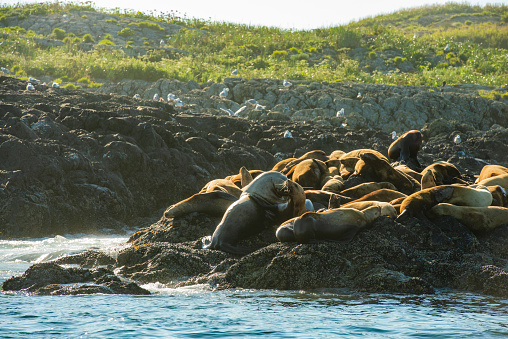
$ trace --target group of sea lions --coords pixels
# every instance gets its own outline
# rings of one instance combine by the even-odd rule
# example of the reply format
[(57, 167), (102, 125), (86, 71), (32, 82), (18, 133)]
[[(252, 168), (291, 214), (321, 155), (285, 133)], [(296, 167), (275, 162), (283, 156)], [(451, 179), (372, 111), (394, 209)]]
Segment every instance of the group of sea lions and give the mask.
[[(222, 217), (212, 236), (203, 239), (203, 248), (220, 250), (237, 254), (247, 254), (249, 249), (238, 246), (238, 242), (258, 233), (266, 228), (278, 226), (276, 236), (280, 242), (348, 241), (358, 232), (368, 226), (379, 216), (386, 216), (403, 223), (408, 217), (427, 218), (449, 215), (457, 219), (475, 232), (488, 231), (508, 222), (508, 168), (497, 165), (486, 165), (479, 175), (475, 184), (471, 185), (464, 181), (459, 170), (451, 163), (439, 161), (422, 169), (416, 157), (422, 145), (421, 131), (413, 130), (404, 134), (392, 143), (388, 150), (388, 158), (379, 152), (371, 149), (360, 149), (347, 152), (335, 151), (328, 155), (319, 150), (311, 151), (298, 158), (283, 159), (269, 171), (251, 170), (242, 167), (238, 174), (209, 182), (200, 192), (168, 208), (163, 215), (167, 218), (176, 218), (192, 212), (200, 212)], [(358, 185), (345, 189), (344, 181), (360, 179)], [(390, 159), (396, 162), (391, 164)]]

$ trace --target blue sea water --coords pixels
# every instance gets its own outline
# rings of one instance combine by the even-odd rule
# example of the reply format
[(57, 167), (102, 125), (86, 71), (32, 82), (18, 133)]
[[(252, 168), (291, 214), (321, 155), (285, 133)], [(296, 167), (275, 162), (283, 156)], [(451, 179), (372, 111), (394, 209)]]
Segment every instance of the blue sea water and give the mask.
[[(486, 338), (508, 337), (508, 299), (504, 299), (470, 293), (443, 290), (433, 295), (371, 294), (339, 290), (303, 291), (251, 290), (238, 289), (217, 292), (204, 285), (181, 288), (173, 288), (155, 283), (142, 285), (153, 293), (149, 296), (99, 295), (65, 296), (32, 296), (21, 293), (1, 292), (0, 297), (0, 338), (215, 338), (231, 337), (236, 338), (265, 337), (278, 338)], [(0, 241), (0, 283), (14, 275), (20, 275), (33, 263), (47, 261), (62, 255), (76, 253), (85, 249), (99, 249), (114, 255), (128, 238), (116, 235), (104, 237), (81, 235), (49, 238)]]

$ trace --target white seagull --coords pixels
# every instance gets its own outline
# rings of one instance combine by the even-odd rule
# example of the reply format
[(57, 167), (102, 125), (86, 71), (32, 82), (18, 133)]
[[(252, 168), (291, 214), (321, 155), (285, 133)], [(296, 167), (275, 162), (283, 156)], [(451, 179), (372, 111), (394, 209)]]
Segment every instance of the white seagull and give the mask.
[(168, 103), (170, 100), (175, 100), (176, 98), (176, 96), (172, 93), (168, 93), (167, 98)]
[(287, 88), (291, 86), (292, 84), (292, 83), (285, 79), (283, 81), (283, 87)]
[(133, 97), (133, 99), (140, 100), (141, 98), (140, 94), (138, 94), (136, 93)]
[(336, 117), (340, 118), (345, 117), (344, 108), (340, 108), (342, 109), (338, 111), (337, 110)]
[(391, 135), (392, 139), (393, 140), (397, 140), (398, 138), (397, 134), (396, 136), (396, 131), (392, 131)]
[(449, 52), (450, 48), (449, 49), (449, 45), (448, 43), (444, 49), (444, 52)]
[(38, 84), (40, 81), (32, 77), (29, 77), (28, 81), (31, 82), (36, 83), (34, 84)]
[(357, 99), (362, 99), (362, 95), (361, 92), (358, 92), (357, 97)]
[(416, 40), (417, 38), (416, 32), (413, 36), (413, 40)]
[(11, 73), (7, 68), (3, 67), (0, 68), (0, 69), (3, 73), (7, 74), (11, 74)]
[(162, 38), (160, 41), (160, 46), (164, 46), (165, 44), (165, 42)]
[(55, 82), (53, 82), (52, 85), (53, 88), (60, 88), (60, 84)]
[(30, 83), (28, 83), (26, 89), (27, 90), (31, 91), (35, 91), (35, 87)]
[(236, 69), (232, 71), (231, 75), (238, 75), (239, 73), (237, 69)]
[(286, 130), (284, 133), (284, 138), (292, 138), (292, 135), (290, 131)]
[(227, 96), (229, 91), (229, 88), (225, 87), (221, 92), (220, 95), (219, 93), (220, 98), (224, 98), (224, 100)]
[(460, 135), (456, 135), (453, 141), (454, 141), (455, 144), (458, 145), (461, 143), (461, 139)]
[(154, 102), (155, 101), (159, 101), (159, 94), (157, 93), (155, 93), (153, 97)]
[(183, 107), (183, 103), (180, 98), (176, 98), (174, 101), (174, 103), (175, 107), (180, 108), (178, 107)]

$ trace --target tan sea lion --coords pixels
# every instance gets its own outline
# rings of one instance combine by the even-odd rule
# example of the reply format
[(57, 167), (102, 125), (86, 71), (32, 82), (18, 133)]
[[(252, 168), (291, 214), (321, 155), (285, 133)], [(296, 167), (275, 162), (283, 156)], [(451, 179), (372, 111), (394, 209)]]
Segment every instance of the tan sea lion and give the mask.
[(472, 231), (481, 233), (490, 231), (504, 224), (508, 224), (508, 208), (496, 206), (481, 207), (459, 206), (447, 203), (440, 203), (430, 209), (429, 216), (433, 218), (440, 216), (449, 215), (460, 221)]
[(395, 219), (398, 215), (398, 213), (394, 207), (388, 202), (374, 201), (354, 201), (341, 206), (341, 208), (353, 208), (362, 211), (372, 206), (379, 206), (381, 209), (381, 215), (383, 216), (387, 216)]
[(341, 163), (340, 171), (340, 175), (345, 179), (354, 173), (356, 164), (360, 159), (360, 155), (364, 153), (369, 153), (373, 154), (379, 158), (389, 163), (389, 161), (384, 155), (377, 151), (370, 149), (358, 149), (349, 152), (345, 154), (339, 159)]
[(493, 177), (504, 174), (508, 174), (508, 168), (504, 166), (498, 165), (485, 165), (482, 169), (478, 177), (475, 182), (476, 183), (488, 178)]
[(370, 224), (374, 220), (381, 215), (381, 208), (378, 206), (372, 206), (362, 211), (351, 208), (341, 208), (323, 211), (324, 212), (308, 212), (299, 217), (294, 221), (293, 228), (295, 239), (297, 243), (306, 243), (317, 240), (340, 241), (348, 241), (352, 239), (356, 233)]
[(412, 130), (405, 133), (394, 141), (391, 144), (388, 149), (388, 157), (394, 161), (398, 161), (398, 160), (407, 162), (411, 159), (417, 163), (419, 168), (420, 166), (417, 159), (417, 152), (421, 149), (422, 143), (422, 135), (420, 131), (416, 130)]
[(391, 182), (401, 193), (410, 194), (420, 189), (420, 184), (416, 182), (411, 178), (393, 168), (390, 164), (375, 155), (371, 153), (364, 153), (360, 155), (360, 159), (355, 166), (355, 173), (361, 176), (367, 180), (370, 180), (378, 182)]
[(348, 196), (354, 199), (360, 198), (370, 193), (384, 188), (392, 190), (396, 190), (396, 187), (392, 183), (388, 182), (366, 182), (350, 188), (341, 191), (340, 194)]
[(340, 160), (341, 157), (345, 154), (347, 154), (344, 151), (340, 150), (334, 150), (329, 156), (329, 160)]
[(508, 172), (507, 174), (503, 174), (492, 177), (487, 178), (482, 180), (478, 182), (478, 185), (491, 186), (498, 185), (502, 186), (505, 190), (508, 190)]
[(227, 209), (212, 236), (204, 241), (203, 248), (220, 250), (236, 254), (248, 254), (248, 249), (237, 246), (237, 242), (260, 232), (265, 228), (281, 222), (280, 220), (290, 218), (305, 212), (305, 194), (303, 189), (297, 184), (288, 180), (286, 176), (277, 171), (269, 171), (258, 176), (245, 188), (240, 198)]
[(412, 194), (405, 198), (401, 204), (399, 217), (397, 219), (398, 223), (412, 216), (425, 217), (425, 212), (439, 203), (448, 203), (458, 205), (477, 207), (485, 207), (491, 205), (492, 201), (492, 195), (486, 186), (480, 186), (473, 188), (465, 186), (448, 185), (439, 186), (428, 188)]
[(261, 170), (249, 170), (247, 174), (243, 169), (247, 170), (246, 169), (245, 167), (242, 167), (239, 173), (226, 178), (227, 179), (228, 179), (240, 188), (244, 188), (245, 187), (254, 179), (261, 174), (265, 172)]
[(405, 165), (398, 165), (393, 168), (415, 179), (416, 181), (421, 182), (422, 177), (422, 173), (419, 173), (413, 170), (407, 166)]
[(326, 191), (334, 192), (341, 191), (344, 186), (344, 184), (343, 179), (339, 176), (338, 175), (328, 179), (321, 188), (321, 190)]
[(163, 215), (167, 218), (177, 218), (195, 212), (205, 213), (214, 216), (222, 216), (229, 207), (231, 205), (238, 200), (238, 197), (223, 191), (217, 190), (215, 191), (195, 194), (190, 197), (179, 202), (167, 208)]
[(306, 198), (310, 200), (314, 205), (316, 210), (328, 207), (331, 196), (336, 195), (340, 198), (340, 202), (343, 203), (349, 202), (354, 200), (352, 198), (331, 192), (319, 190), (305, 190)]

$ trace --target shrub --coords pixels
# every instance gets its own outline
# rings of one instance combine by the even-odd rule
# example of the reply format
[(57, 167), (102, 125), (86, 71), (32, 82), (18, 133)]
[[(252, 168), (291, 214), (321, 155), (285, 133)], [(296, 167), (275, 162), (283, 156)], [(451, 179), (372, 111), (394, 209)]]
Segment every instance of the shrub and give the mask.
[(377, 53), (375, 51), (371, 51), (370, 53), (369, 51), (368, 58), (372, 60), (377, 58)]
[(85, 14), (81, 16), (83, 19), (87, 19), (87, 15)]
[(111, 40), (114, 38), (110, 35), (112, 34), (107, 34), (104, 38), (104, 39)]
[(500, 20), (501, 18), (501, 22), (508, 23), (508, 11), (507, 11), (503, 14), (502, 13)]
[(398, 56), (394, 58), (393, 61), (396, 65), (398, 65), (403, 62), (406, 61), (406, 58), (403, 58), (399, 56)]
[(87, 86), (90, 82), (91, 81), (87, 78), (85, 77), (83, 77), (79, 79), (76, 81), (79, 83), (87, 84)]
[(117, 22), (117, 20), (115, 19), (109, 19), (105, 21), (108, 23), (112, 23), (116, 24)]
[(291, 47), (289, 50), (289, 54), (290, 53), (296, 54), (301, 53), (301, 49), (300, 51), (299, 49), (295, 47)]
[(101, 40), (98, 44), (99, 45), (115, 45), (113, 41), (112, 43), (112, 41), (107, 39), (105, 39)]
[(468, 26), (472, 25), (472, 21), (470, 20), (466, 20), (464, 24)]
[(85, 34), (82, 39), (84, 43), (94, 43), (95, 41), (92, 36), (91, 34)]
[(264, 69), (268, 67), (269, 67), (270, 63), (260, 57), (254, 58), (256, 59), (251, 60), (249, 64), (255, 69)]
[(301, 53), (297, 54), (291, 55), (290, 60), (293, 61), (305, 60), (309, 60), (310, 57), (309, 54), (304, 53)]
[(91, 82), (88, 84), (88, 88), (98, 88), (102, 86), (104, 84), (102, 83), (98, 83), (91, 81), (93, 82)]
[(312, 47), (308, 49), (308, 52), (311, 53), (317, 53), (317, 49), (314, 47)]
[(129, 37), (135, 34), (135, 32), (130, 28), (126, 27), (117, 33), (117, 35), (118, 35), (125, 38)]
[(277, 51), (273, 51), (272, 56), (273, 58), (278, 59), (286, 58), (288, 56), (288, 52), (283, 50), (275, 50)]
[(66, 34), (65, 30), (58, 28), (54, 28), (56, 29), (53, 29), (51, 36), (58, 40), (63, 40), (66, 36)]
[(75, 90), (76, 89), (78, 88), (73, 84), (71, 83), (68, 84), (64, 85), (62, 88)]
[(166, 30), (159, 25), (160, 24), (150, 22), (142, 21), (144, 22), (135, 23), (131, 23), (128, 25), (136, 26), (140, 28), (147, 28), (156, 31), (162, 31)]

